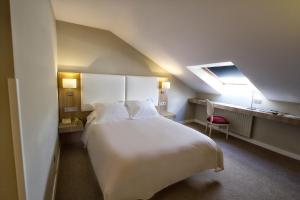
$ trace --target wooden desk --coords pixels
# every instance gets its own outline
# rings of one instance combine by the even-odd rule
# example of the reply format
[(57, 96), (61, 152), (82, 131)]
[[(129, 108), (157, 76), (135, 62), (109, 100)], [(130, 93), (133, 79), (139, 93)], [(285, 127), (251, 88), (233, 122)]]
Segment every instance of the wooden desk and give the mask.
[[(222, 109), (239, 113), (251, 115), (255, 117), (263, 118), (289, 124), (292, 125), (300, 126), (300, 116), (294, 116), (296, 117), (285, 115), (275, 115), (271, 113), (257, 110), (253, 110), (245, 108), (246, 107), (232, 105), (230, 104), (226, 104), (222, 103), (214, 102), (214, 107), (220, 109)], [(206, 101), (202, 99), (194, 98), (192, 98), (188, 100), (189, 103), (201, 105), (206, 106)]]

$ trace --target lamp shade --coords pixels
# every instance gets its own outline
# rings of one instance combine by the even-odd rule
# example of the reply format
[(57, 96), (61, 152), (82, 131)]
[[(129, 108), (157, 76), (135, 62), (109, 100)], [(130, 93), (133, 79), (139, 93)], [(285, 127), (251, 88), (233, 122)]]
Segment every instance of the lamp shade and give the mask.
[(72, 89), (77, 88), (77, 80), (75, 79), (63, 78), (62, 80), (62, 84), (63, 88), (67, 88)]
[(162, 82), (162, 89), (167, 90), (165, 89), (170, 89), (170, 82), (169, 81), (166, 81)]

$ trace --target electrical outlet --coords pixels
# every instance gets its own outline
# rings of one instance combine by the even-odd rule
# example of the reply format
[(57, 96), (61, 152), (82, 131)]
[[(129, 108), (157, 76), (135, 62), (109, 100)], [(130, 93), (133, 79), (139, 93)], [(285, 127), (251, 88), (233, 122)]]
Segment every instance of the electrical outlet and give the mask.
[(165, 101), (161, 101), (163, 102), (159, 102), (159, 103), (160, 106), (164, 106), (168, 103)]

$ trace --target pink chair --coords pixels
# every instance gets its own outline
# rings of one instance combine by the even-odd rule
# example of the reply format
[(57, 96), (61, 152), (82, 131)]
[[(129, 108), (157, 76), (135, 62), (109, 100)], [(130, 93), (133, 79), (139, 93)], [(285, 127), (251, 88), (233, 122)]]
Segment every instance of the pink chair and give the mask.
[(227, 131), (226, 134), (226, 140), (228, 139), (229, 131), (229, 127), (230, 123), (229, 122), (225, 117), (221, 116), (215, 116), (214, 113), (214, 106), (212, 102), (208, 100), (206, 100), (207, 104), (207, 113), (208, 117), (207, 119), (206, 128), (205, 132), (207, 132), (207, 128), (209, 127), (210, 128), (209, 133), (209, 137), (211, 137), (211, 133), (214, 126), (217, 127), (225, 127)]

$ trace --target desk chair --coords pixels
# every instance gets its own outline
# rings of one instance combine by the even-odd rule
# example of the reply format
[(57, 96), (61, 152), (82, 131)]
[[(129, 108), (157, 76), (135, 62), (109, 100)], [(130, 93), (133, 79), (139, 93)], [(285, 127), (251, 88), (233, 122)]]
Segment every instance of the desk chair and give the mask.
[(208, 100), (206, 100), (207, 104), (207, 120), (205, 132), (207, 132), (207, 128), (209, 127), (210, 128), (209, 133), (209, 137), (211, 137), (212, 130), (214, 126), (217, 127), (225, 127), (227, 131), (226, 134), (226, 140), (228, 139), (229, 131), (229, 127), (230, 123), (229, 122), (225, 117), (221, 116), (217, 116), (213, 115), (214, 113), (214, 106), (212, 102)]

